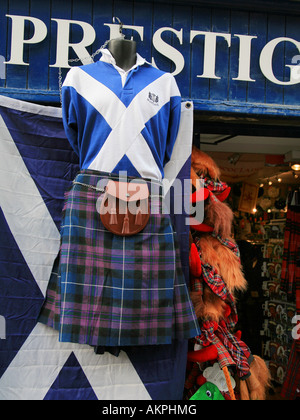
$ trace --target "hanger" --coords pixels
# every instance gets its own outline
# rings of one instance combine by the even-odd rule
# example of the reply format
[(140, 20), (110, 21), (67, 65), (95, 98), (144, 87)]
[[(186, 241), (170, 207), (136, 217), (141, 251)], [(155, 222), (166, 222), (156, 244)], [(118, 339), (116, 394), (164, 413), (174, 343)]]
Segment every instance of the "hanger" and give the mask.
[(113, 17), (113, 19), (112, 19), (114, 24), (116, 24), (116, 20), (119, 24), (119, 29), (120, 37), (125, 38), (125, 35), (123, 33), (123, 24), (121, 20), (117, 17)]

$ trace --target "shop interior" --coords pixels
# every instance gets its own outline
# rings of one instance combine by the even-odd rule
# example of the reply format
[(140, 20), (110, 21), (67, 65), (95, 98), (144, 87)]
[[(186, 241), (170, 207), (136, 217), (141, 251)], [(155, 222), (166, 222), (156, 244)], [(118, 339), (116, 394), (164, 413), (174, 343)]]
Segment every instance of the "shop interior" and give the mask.
[(293, 342), (292, 331), (295, 327), (296, 295), (294, 289), (289, 289), (289, 285), (283, 284), (281, 276), (284, 253), (287, 218), (289, 206), (298, 204), (298, 194), (300, 190), (300, 142), (297, 136), (298, 127), (289, 125), (292, 121), (276, 121), (271, 119), (260, 120), (255, 118), (249, 118), (198, 116), (196, 118), (194, 144), (212, 157), (221, 169), (222, 180), (231, 186), (231, 193), (228, 202), (235, 214), (233, 235), (239, 246), (244, 272), (248, 285), (248, 291), (238, 296), (239, 328), (242, 332), (242, 336), (254, 353), (261, 356), (267, 363), (271, 372), (273, 388), (269, 392), (270, 399), (281, 399), (280, 394), (286, 377), (289, 358)]

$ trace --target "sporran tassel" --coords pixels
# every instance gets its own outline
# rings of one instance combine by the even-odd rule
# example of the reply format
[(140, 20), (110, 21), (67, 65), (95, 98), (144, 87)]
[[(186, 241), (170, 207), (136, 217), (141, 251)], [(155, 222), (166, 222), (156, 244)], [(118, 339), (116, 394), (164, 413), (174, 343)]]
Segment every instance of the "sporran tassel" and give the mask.
[(136, 215), (135, 224), (135, 225), (140, 226), (142, 225), (142, 212), (140, 207), (137, 211)]
[(114, 225), (118, 224), (117, 215), (117, 213), (116, 208), (112, 208), (111, 210), (109, 223), (110, 225)]
[(122, 230), (122, 234), (129, 234), (129, 218), (127, 213), (124, 218), (123, 226)]

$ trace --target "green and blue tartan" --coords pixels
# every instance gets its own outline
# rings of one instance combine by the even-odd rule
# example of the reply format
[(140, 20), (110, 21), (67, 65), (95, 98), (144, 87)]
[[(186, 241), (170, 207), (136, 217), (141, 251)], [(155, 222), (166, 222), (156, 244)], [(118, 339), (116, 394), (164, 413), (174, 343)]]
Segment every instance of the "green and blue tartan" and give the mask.
[(63, 342), (73, 342), (98, 346), (125, 346), (171, 344), (174, 339), (183, 340), (199, 335), (200, 330), (189, 295), (182, 269), (178, 243), (171, 222), (169, 214), (163, 214), (163, 199), (161, 195), (150, 195), (151, 211), (149, 223), (141, 233), (130, 237), (117, 236), (105, 229), (96, 208), (103, 192), (95, 190), (100, 180), (114, 177), (86, 170), (78, 174), (71, 189), (66, 195), (61, 232), (61, 248), (48, 287), (46, 299), (38, 321), (59, 330), (59, 340)]

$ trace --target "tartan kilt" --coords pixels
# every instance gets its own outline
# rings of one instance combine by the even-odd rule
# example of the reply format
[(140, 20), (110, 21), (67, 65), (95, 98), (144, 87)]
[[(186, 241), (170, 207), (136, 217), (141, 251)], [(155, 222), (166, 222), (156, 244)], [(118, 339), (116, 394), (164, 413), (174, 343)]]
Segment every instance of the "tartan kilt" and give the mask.
[(99, 181), (113, 176), (90, 170), (84, 170), (77, 175), (70, 190), (66, 195), (61, 228), (61, 245), (48, 286), (46, 298), (39, 317), (39, 321), (59, 331), (59, 340), (63, 342), (72, 342), (97, 346), (126, 346), (171, 344), (173, 339), (184, 340), (199, 335), (199, 327), (189, 295), (182, 269), (176, 234), (173, 230), (169, 214), (163, 214), (163, 199), (161, 195), (150, 195), (151, 209), (149, 222), (141, 233), (128, 237), (122, 237), (113, 234), (104, 228), (97, 210), (102, 193), (96, 190)]

